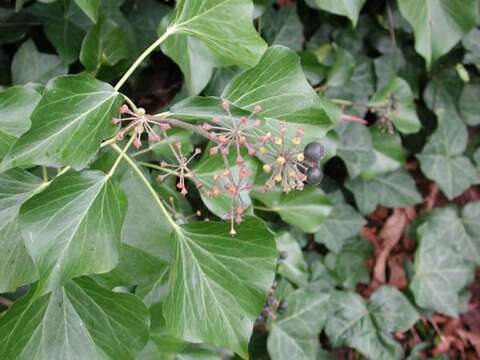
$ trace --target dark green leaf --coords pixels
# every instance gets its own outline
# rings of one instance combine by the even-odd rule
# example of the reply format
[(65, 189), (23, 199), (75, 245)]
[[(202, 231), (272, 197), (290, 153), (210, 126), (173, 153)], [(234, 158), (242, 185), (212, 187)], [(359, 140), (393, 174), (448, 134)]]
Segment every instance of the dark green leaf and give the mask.
[(356, 25), (360, 11), (364, 4), (366, 0), (307, 0), (307, 4), (308, 3), (313, 7), (330, 12), (334, 14), (345, 16), (349, 18), (354, 26)]
[(75, 2), (82, 11), (94, 22), (96, 22), (98, 17), (99, 7), (100, 9), (101, 0), (75, 0)]
[(296, 6), (292, 5), (283, 7), (277, 11), (271, 6), (262, 17), (263, 33), (265, 38), (270, 45), (282, 45), (288, 47), (293, 50), (301, 51), (304, 39), (303, 32), (303, 25), (298, 16)]
[(295, 233), (285, 231), (276, 235), (276, 244), (280, 253), (281, 261), (279, 261), (278, 270), (279, 274), (280, 274), (294, 283), (300, 286), (306, 285), (308, 278), (308, 272), (307, 265), (304, 259), (303, 254), (298, 241), (295, 236)]

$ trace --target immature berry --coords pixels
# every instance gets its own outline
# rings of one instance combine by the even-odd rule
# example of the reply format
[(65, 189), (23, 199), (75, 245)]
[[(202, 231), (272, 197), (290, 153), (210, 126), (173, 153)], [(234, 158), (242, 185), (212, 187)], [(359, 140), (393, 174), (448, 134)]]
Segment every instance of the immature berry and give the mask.
[(304, 154), (307, 159), (312, 161), (317, 162), (324, 156), (325, 152), (324, 146), (321, 144), (317, 142), (308, 143), (304, 150)]
[(311, 185), (319, 185), (323, 178), (323, 172), (317, 167), (312, 167), (310, 168), (309, 168), (306, 175), (307, 175), (307, 183)]

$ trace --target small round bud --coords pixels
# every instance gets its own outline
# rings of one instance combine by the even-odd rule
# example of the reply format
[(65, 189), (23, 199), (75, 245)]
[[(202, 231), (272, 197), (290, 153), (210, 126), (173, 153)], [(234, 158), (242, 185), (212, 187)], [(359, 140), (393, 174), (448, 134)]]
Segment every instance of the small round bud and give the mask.
[(323, 178), (323, 172), (317, 167), (313, 167), (308, 170), (306, 175), (307, 177), (307, 183), (311, 185), (319, 185)]
[(304, 154), (307, 159), (317, 162), (324, 156), (325, 152), (324, 146), (321, 144), (317, 142), (312, 142), (307, 145), (304, 150)]
[(282, 139), (277, 137), (276, 139), (275, 137), (274, 143), (277, 145), (282, 145), (283, 142)]
[(285, 157), (281, 156), (279, 156), (276, 160), (276, 161), (279, 165), (283, 165), (287, 162), (286, 161)]
[(269, 173), (271, 170), (271, 166), (268, 164), (264, 164), (262, 168), (265, 173)]
[(256, 105), (253, 110), (254, 113), (258, 113), (262, 111), (262, 109), (260, 105)]
[(137, 109), (137, 114), (141, 115), (145, 115), (146, 112), (145, 109), (140, 107), (140, 108)]
[(259, 147), (261, 148), (259, 150), (261, 154), (266, 154), (268, 152), (267, 148), (263, 147)]
[(226, 110), (229, 110), (230, 108), (230, 102), (226, 100), (225, 99), (222, 103), (222, 107)]
[(301, 142), (301, 138), (298, 136), (292, 138), (292, 143), (295, 145), (299, 145)]
[(304, 161), (305, 158), (303, 153), (299, 153), (296, 158), (297, 158), (298, 161)]
[(282, 180), (282, 176), (281, 175), (277, 175), (276, 177), (275, 175), (275, 181), (277, 182), (281, 182)]

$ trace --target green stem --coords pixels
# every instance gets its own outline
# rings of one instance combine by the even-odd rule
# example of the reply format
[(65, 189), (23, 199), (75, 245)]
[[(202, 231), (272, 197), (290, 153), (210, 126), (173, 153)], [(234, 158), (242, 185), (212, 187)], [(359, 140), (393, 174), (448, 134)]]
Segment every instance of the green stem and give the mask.
[(123, 149), (122, 148), (121, 152), (115, 161), (115, 162), (109, 172), (106, 177), (108, 179), (113, 176), (114, 173), (119, 164), (122, 159), (126, 154), (133, 141), (135, 138), (135, 132), (130, 138), (130, 139)]
[(170, 215), (155, 189), (154, 189), (149, 181), (135, 163), (131, 157), (124, 153), (123, 153), (122, 149), (115, 144), (111, 144), (111, 146), (121, 157), (125, 159), (130, 166), (137, 174), (153, 197), (168, 221), (172, 227), (180, 235), (182, 231), (178, 224), (174, 221), (171, 215)]
[(148, 55), (152, 52), (168, 38), (171, 34), (175, 32), (176, 28), (174, 27), (170, 27), (166, 29), (164, 34), (160, 37), (141, 54), (122, 77), (119, 81), (114, 88), (117, 92), (119, 90), (136, 69), (145, 59)]
[(133, 111), (137, 113), (138, 111), (138, 109), (134, 102), (127, 96), (123, 94), (122, 94), (126, 102), (129, 104)]
[(42, 166), (42, 174), (44, 182), (48, 182), (49, 180), (48, 181), (48, 176), (47, 167), (46, 166)]

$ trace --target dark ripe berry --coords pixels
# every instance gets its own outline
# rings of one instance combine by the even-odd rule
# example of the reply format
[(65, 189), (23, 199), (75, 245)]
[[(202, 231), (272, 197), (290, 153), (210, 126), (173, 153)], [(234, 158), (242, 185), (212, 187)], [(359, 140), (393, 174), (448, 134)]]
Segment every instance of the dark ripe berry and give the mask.
[(317, 167), (311, 167), (307, 172), (307, 183), (311, 185), (319, 185), (323, 178), (323, 172)]
[(308, 144), (307, 144), (304, 150), (304, 155), (306, 159), (312, 161), (317, 162), (322, 158), (325, 153), (325, 149), (323, 145), (317, 142), (312, 142)]

